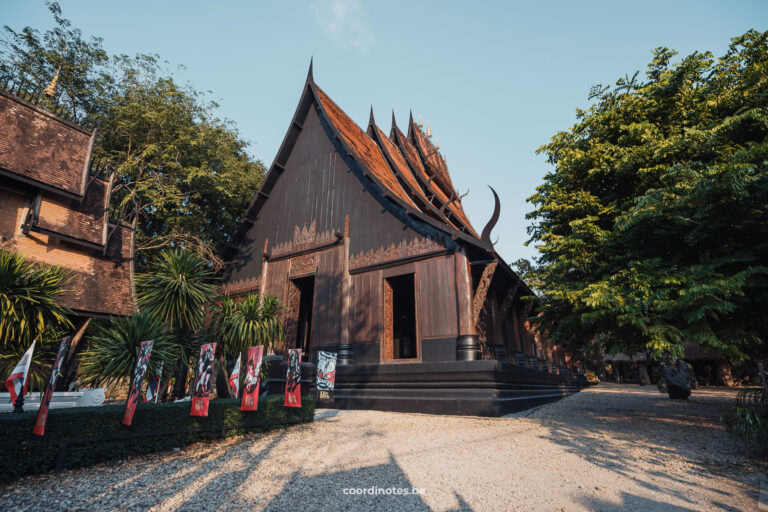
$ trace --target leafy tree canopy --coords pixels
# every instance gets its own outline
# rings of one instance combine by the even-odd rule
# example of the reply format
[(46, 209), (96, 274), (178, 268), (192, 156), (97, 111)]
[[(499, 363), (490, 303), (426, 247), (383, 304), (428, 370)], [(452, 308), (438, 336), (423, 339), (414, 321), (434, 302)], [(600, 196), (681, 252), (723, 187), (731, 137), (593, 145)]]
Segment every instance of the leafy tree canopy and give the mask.
[(0, 42), (0, 80), (24, 81), (28, 89), (43, 91), (58, 74), (55, 97), (45, 100), (65, 108), (77, 121), (98, 124), (95, 156), (117, 172), (112, 216), (130, 222), (137, 216), (138, 269), (143, 268), (151, 256), (166, 247), (190, 247), (216, 263), (265, 175), (264, 166), (246, 153), (247, 145), (231, 121), (219, 119), (215, 114), (218, 105), (190, 85), (180, 85), (156, 55), (107, 55), (100, 38), (87, 39), (64, 18), (57, 3), (48, 3), (56, 25), (42, 34), (29, 26), (18, 32), (5, 25), (5, 37)]
[(532, 285), (541, 293), (544, 324), (560, 343), (583, 347), (597, 340), (609, 351), (649, 351), (656, 356), (681, 354), (684, 343), (692, 342), (736, 360), (765, 353), (768, 329), (768, 181), (768, 33), (750, 31), (732, 40), (727, 54), (716, 60), (709, 52), (692, 54), (673, 64), (674, 50), (657, 48), (644, 76), (624, 77), (611, 87), (595, 86), (589, 98), (595, 102), (588, 110), (577, 110), (577, 123), (538, 149), (554, 167), (529, 200), (536, 209), (528, 214), (530, 240), (540, 251)]

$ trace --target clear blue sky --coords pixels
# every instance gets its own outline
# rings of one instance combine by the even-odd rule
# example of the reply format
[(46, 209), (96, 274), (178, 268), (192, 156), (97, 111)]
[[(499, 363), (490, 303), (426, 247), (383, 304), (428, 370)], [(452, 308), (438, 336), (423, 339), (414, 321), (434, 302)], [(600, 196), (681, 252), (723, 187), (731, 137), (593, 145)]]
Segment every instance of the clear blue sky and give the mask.
[[(493, 236), (501, 238), (496, 248), (507, 261), (535, 256), (535, 248), (522, 246), (527, 238), (525, 214), (531, 209), (526, 200), (550, 167), (535, 149), (574, 123), (576, 107), (586, 107), (590, 85), (611, 83), (623, 75), (645, 70), (653, 48), (666, 45), (684, 55), (696, 50), (709, 50), (720, 56), (731, 38), (749, 29), (768, 30), (768, 1), (695, 1), (489, 2), (320, 0), (307, 2), (144, 1), (117, 2), (61, 0), (65, 16), (87, 35), (103, 36), (105, 48), (112, 53), (157, 53), (174, 65), (187, 66), (176, 75), (207, 91), (221, 104), (220, 114), (235, 121), (243, 137), (251, 142), (250, 153), (270, 165), (296, 108), (311, 55), (315, 60), (315, 81), (363, 128), (372, 104), (379, 125), (388, 133), (392, 108), (401, 127), (406, 127), (409, 109), (429, 123), (446, 156), (455, 186), (462, 192), (471, 189), (462, 204), (479, 231), (492, 213), (491, 195), (485, 184), (493, 185), (502, 199), (501, 217)], [(42, 1), (0, 0), (0, 22), (16, 29), (29, 25), (44, 30), (53, 22)]]

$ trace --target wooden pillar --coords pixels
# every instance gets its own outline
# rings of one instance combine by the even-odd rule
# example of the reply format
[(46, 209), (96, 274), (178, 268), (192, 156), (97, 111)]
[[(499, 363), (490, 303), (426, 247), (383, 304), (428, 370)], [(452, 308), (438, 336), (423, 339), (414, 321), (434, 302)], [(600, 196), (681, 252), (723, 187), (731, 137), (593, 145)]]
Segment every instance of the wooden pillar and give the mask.
[(340, 339), (337, 357), (337, 364), (343, 365), (352, 363), (352, 350), (350, 336), (350, 319), (351, 297), (351, 277), (349, 271), (350, 226), (349, 216), (347, 215), (345, 219), (343, 242), (341, 247), (342, 255), (342, 280), (341, 321), (341, 328)]
[(469, 261), (462, 248), (454, 253), (457, 306), (458, 327), (459, 335), (457, 339), (457, 360), (475, 360), (481, 358), (480, 348), (473, 310), (473, 295), (471, 271)]

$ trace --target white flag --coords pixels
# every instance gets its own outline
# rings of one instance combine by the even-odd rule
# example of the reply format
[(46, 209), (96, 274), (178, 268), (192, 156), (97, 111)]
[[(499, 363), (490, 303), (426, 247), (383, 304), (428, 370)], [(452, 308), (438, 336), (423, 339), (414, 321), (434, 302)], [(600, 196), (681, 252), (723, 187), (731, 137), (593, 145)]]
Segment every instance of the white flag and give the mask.
[(19, 362), (6, 380), (5, 385), (11, 396), (11, 403), (15, 403), (19, 394), (25, 394), (28, 386), (28, 381), (27, 377), (32, 360), (33, 353), (37, 338), (35, 339), (30, 347), (25, 353)]

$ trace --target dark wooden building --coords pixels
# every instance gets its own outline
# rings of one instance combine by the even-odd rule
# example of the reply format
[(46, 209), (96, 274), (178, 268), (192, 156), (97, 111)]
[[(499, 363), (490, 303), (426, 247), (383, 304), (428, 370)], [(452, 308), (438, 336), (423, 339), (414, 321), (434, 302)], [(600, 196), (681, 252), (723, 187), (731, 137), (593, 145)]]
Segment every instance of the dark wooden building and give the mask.
[(258, 292), (280, 298), (285, 305), (285, 347), (302, 347), (309, 362), (314, 361), (318, 350), (338, 352), (339, 362), (334, 406), (467, 414), (499, 414), (560, 397), (580, 388), (574, 371), (577, 363), (530, 328), (531, 303), (520, 299), (533, 293), (494, 250), (489, 234), (498, 217), (498, 197), (493, 218), (481, 233), (470, 224), (441, 153), (412, 118), (402, 130), (393, 119), (389, 135), (382, 130), (371, 115), (367, 130), (362, 130), (314, 83), (311, 68), (291, 124), (265, 181), (234, 238), (225, 290), (232, 295)]

